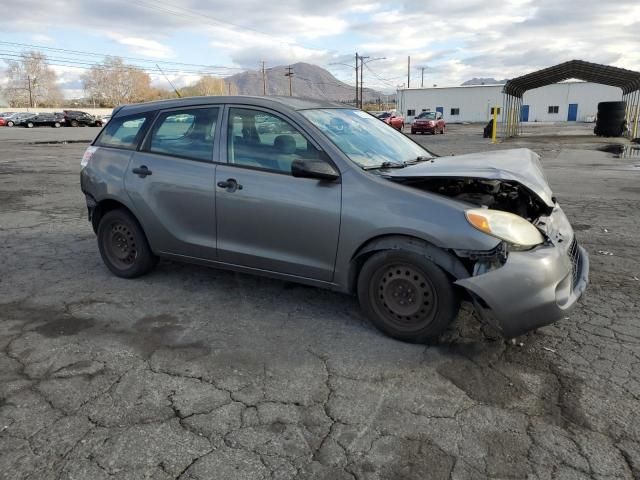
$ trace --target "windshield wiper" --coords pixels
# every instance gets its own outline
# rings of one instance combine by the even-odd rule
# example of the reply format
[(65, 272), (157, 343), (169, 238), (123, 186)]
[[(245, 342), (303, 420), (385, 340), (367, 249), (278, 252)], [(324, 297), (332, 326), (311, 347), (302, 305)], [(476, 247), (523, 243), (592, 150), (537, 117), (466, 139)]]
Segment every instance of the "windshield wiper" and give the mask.
[(422, 162), (429, 161), (433, 161), (433, 157), (423, 156), (419, 156), (409, 161), (405, 162), (404, 161), (405, 165), (413, 165)]
[(391, 162), (387, 161), (375, 166), (366, 166), (362, 168), (365, 170), (383, 169), (394, 168), (402, 168), (406, 167), (408, 163), (403, 161), (404, 162)]

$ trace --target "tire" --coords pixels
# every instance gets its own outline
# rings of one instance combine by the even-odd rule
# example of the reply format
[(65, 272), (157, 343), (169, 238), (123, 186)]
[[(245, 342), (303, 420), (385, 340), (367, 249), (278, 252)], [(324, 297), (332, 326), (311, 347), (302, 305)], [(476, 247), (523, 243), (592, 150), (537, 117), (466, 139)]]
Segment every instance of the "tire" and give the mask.
[(29, 122), (26, 124), (26, 128), (33, 128), (34, 126), (35, 125), (31, 122)]
[(445, 127), (442, 127), (441, 132), (440, 132), (443, 136), (445, 133)]
[(61, 124), (59, 122), (55, 122), (53, 126), (55, 128), (60, 128)]
[(8, 127), (12, 127), (14, 126), (14, 122), (13, 121), (9, 121), (8, 123), (7, 121), (7, 125)]
[(622, 101), (611, 101), (609, 102), (599, 102), (597, 108), (599, 113), (620, 112), (624, 112), (626, 109), (626, 102)]
[(97, 235), (99, 250), (103, 261), (109, 270), (118, 277), (127, 278), (134, 278), (146, 274), (154, 268), (158, 260), (149, 247), (146, 237), (137, 220), (129, 213), (122, 209), (116, 209), (108, 212), (102, 217), (98, 226)]
[(359, 301), (363, 312), (380, 331), (393, 338), (412, 343), (423, 343), (440, 335), (457, 315), (459, 308), (459, 300), (447, 275), (437, 266), (425, 257), (415, 253), (401, 250), (387, 250), (375, 254), (368, 259), (360, 271), (357, 288)]
[(78, 127), (78, 122), (75, 120), (71, 120), (70, 125), (73, 127)]

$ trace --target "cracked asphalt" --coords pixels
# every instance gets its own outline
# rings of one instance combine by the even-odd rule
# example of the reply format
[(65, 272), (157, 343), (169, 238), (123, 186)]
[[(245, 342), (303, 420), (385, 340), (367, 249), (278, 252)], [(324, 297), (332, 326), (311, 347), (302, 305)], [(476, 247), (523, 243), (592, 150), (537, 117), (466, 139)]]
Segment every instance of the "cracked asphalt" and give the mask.
[(361, 316), (355, 298), (289, 283), (165, 261), (149, 276), (134, 280), (117, 279), (102, 265), (79, 187), (79, 163), (85, 144), (35, 145), (30, 141), (92, 138), (94, 129), (0, 130), (0, 479), (194, 479), (480, 479), (484, 478), (571, 479), (640, 479), (640, 262), (638, 258), (640, 160), (598, 151), (596, 138), (567, 138), (553, 126), (536, 130), (553, 136), (529, 137), (492, 147), (479, 134), (482, 127), (449, 125), (448, 135), (415, 137), (441, 155), (526, 145), (540, 153), (553, 190), (576, 228), (578, 238), (591, 254), (591, 284), (583, 301), (563, 322), (506, 342), (477, 322), (467, 306), (438, 345), (408, 345), (382, 336)]

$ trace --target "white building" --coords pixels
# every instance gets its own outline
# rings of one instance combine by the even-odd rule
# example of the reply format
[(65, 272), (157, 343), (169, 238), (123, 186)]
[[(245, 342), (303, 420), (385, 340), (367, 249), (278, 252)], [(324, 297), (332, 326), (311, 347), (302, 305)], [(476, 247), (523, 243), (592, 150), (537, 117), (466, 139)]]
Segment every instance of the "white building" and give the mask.
[[(500, 114), (503, 106), (502, 85), (479, 85), (471, 86), (421, 88), (402, 89), (398, 91), (398, 109), (406, 118), (408, 123), (422, 111), (441, 111), (448, 122), (487, 122), (491, 117), (491, 107), (498, 106)], [(622, 90), (616, 87), (579, 81), (566, 81), (527, 91), (523, 98), (521, 113), (521, 121), (535, 122), (588, 121), (597, 114), (597, 103), (604, 101), (620, 101), (622, 97)]]

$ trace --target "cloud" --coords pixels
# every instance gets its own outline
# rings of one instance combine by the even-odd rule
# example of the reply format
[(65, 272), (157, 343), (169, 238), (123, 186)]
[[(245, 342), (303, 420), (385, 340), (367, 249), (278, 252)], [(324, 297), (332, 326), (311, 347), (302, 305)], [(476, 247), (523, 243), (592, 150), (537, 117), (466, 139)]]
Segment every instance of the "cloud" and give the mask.
[(127, 46), (132, 53), (136, 55), (141, 55), (147, 57), (162, 59), (172, 58), (174, 55), (173, 50), (169, 47), (157, 41), (145, 38), (135, 37), (123, 37), (116, 34), (110, 34), (109, 37), (120, 44)]
[(39, 43), (51, 44), (54, 43), (54, 39), (47, 35), (40, 33), (36, 34), (33, 34), (31, 37), (34, 42)]
[[(263, 59), (271, 66), (304, 61), (327, 66), (331, 63), (353, 63), (353, 52), (387, 59), (370, 63), (365, 70), (365, 85), (389, 90), (406, 81), (407, 55), (412, 56), (412, 79), (418, 78), (420, 67), (426, 67), (425, 83), (458, 84), (472, 77), (512, 77), (574, 58), (640, 70), (640, 6), (636, 0), (605, 1), (601, 0), (449, 0), (445, 2), (427, 2), (423, 0), (356, 0), (352, 2), (341, 0), (269, 2), (254, 0), (187, 0), (171, 3), (161, 0), (92, 2), (81, 0), (23, 0), (2, 11), (0, 26), (7, 36), (17, 32), (29, 35), (37, 43), (45, 43), (45, 38), (35, 39), (50, 27), (82, 29), (113, 40), (113, 54), (142, 56), (150, 58), (183, 60), (175, 57), (180, 50), (180, 38), (202, 38), (225, 63), (255, 69)], [(353, 83), (354, 70), (342, 66), (328, 66), (340, 79)]]

